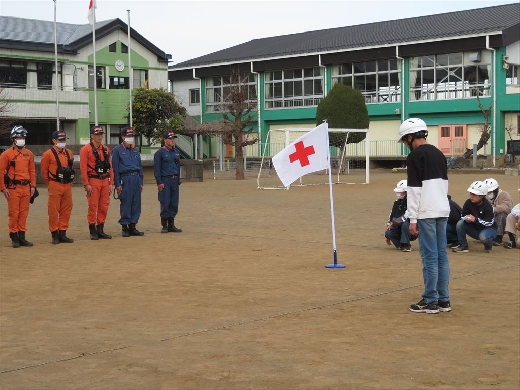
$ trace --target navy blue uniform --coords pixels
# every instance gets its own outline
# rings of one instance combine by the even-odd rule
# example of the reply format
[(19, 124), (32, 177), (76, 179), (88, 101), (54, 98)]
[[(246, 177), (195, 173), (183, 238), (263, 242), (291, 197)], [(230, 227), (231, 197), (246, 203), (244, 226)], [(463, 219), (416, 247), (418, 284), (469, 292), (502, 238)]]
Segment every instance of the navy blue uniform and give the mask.
[(113, 149), (112, 154), (112, 163), (114, 175), (114, 183), (116, 188), (121, 186), (123, 191), (119, 194), (120, 206), (120, 218), (119, 223), (124, 226), (131, 224), (137, 224), (141, 213), (141, 194), (144, 178), (140, 154), (138, 148), (131, 146), (126, 147), (123, 143)]
[(174, 147), (170, 149), (163, 145), (154, 155), (154, 174), (157, 185), (164, 184), (164, 188), (158, 192), (158, 199), (160, 203), (160, 215), (161, 219), (174, 218), (178, 214), (180, 174), (180, 155), (178, 150)]

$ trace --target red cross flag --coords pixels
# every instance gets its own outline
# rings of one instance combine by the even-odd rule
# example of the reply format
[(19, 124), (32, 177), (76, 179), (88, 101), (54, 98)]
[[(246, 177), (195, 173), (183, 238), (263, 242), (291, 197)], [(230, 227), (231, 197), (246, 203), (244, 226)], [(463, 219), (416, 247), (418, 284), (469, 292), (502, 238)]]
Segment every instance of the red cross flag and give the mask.
[(329, 168), (329, 150), (328, 127), (328, 123), (322, 123), (311, 131), (296, 140), (273, 157), (272, 161), (278, 175), (284, 186), (288, 186), (303, 175)]

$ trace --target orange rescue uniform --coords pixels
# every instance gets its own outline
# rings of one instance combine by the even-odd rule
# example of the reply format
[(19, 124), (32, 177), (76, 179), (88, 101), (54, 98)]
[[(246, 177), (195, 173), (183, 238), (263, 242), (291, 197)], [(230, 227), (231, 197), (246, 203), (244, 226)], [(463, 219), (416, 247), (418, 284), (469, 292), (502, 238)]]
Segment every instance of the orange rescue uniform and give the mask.
[(98, 225), (105, 223), (107, 213), (110, 202), (110, 198), (109, 185), (114, 184), (114, 177), (109, 148), (105, 145), (101, 144), (97, 149), (101, 161), (105, 161), (105, 154), (103, 150), (106, 152), (110, 166), (110, 173), (98, 174), (95, 169), (96, 165), (96, 158), (92, 148), (95, 147), (91, 142), (80, 149), (80, 169), (84, 186), (89, 185), (92, 187), (92, 196), (87, 195), (88, 205), (88, 209), (87, 220), (89, 225), (95, 224)]
[[(73, 206), (72, 195), (72, 182), (68, 183), (62, 183), (56, 177), (58, 169), (58, 164), (51, 148), (42, 154), (41, 163), (41, 174), (48, 187), (48, 218), (49, 229), (52, 233), (58, 230), (68, 231), (70, 217)], [(53, 148), (58, 156), (60, 163), (63, 168), (69, 167), (69, 159), (74, 159), (73, 151), (66, 149), (60, 149), (55, 146)]]
[[(10, 194), (7, 200), (9, 220), (8, 224), (10, 233), (23, 232), (27, 232), (26, 225), (29, 209), (31, 187), (36, 187), (36, 171), (33, 153), (27, 149), (23, 148), (20, 150), (14, 146), (0, 154), (0, 190), (3, 191), (7, 188)], [(4, 175), (6, 172), (10, 180), (14, 180), (13, 184), (9, 185), (5, 184)]]

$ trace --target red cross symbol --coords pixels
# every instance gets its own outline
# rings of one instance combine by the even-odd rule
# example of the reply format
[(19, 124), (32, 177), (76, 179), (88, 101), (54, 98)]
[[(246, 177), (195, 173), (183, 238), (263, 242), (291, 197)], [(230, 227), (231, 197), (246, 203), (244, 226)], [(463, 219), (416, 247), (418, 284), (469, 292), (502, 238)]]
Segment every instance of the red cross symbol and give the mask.
[(299, 160), (301, 167), (304, 167), (310, 164), (308, 156), (315, 154), (314, 146), (310, 146), (304, 147), (303, 141), (300, 141), (295, 144), (296, 151), (293, 153), (289, 155), (290, 162), (292, 163), (295, 161)]

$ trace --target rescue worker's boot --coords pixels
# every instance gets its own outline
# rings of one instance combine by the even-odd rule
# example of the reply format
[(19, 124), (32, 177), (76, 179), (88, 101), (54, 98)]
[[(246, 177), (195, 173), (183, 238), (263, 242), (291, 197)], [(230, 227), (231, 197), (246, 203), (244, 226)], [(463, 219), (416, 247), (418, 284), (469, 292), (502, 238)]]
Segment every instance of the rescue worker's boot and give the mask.
[(129, 231), (128, 225), (122, 225), (122, 237), (128, 237), (130, 236), (130, 232)]
[(143, 236), (144, 234), (144, 232), (141, 232), (135, 228), (136, 224), (134, 223), (132, 223), (128, 225), (129, 234), (132, 236)]
[(19, 238), (18, 233), (19, 232), (14, 232), (16, 233), (9, 233), (9, 235), (12, 241), (12, 247), (15, 248), (19, 248), (20, 246)]
[(90, 238), (92, 240), (98, 240), (98, 234), (96, 229), (96, 225), (94, 224), (89, 224)]
[(54, 245), (58, 244), (60, 243), (59, 236), (59, 231), (57, 230), (52, 232), (51, 233), (52, 239), (51, 243)]
[(168, 218), (168, 232), (173, 232), (177, 233), (182, 232), (182, 229), (175, 227), (174, 222), (174, 218)]
[(98, 225), (97, 226), (97, 233), (99, 238), (102, 239), (110, 239), (113, 237), (110, 235), (105, 233), (104, 230), (104, 224), (100, 224)]
[(20, 246), (32, 247), (33, 245), (33, 243), (26, 240), (25, 237), (25, 232), (19, 231), (18, 234), (19, 238), (19, 242)]
[(168, 220), (165, 218), (161, 218), (161, 224), (162, 226), (161, 233), (168, 233), (168, 229), (167, 222)]
[(74, 240), (66, 236), (66, 231), (64, 230), (59, 230), (59, 242), (62, 243), (73, 243), (74, 241)]

